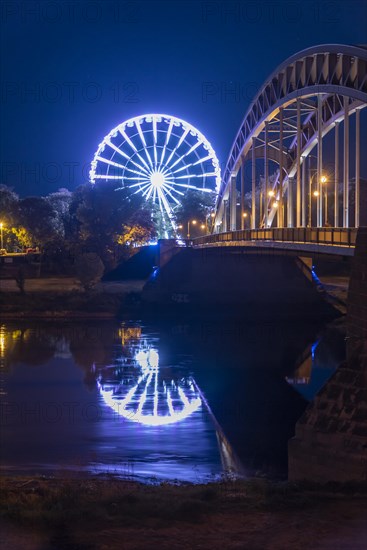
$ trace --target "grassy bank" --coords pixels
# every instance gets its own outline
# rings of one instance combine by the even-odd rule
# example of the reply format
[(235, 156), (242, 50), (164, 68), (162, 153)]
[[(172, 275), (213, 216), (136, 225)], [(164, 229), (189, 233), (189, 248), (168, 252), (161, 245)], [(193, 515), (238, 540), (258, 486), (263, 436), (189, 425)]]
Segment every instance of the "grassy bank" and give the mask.
[[(77, 549), (118, 548), (136, 549), (151, 548), (156, 544), (161, 548), (247, 548), (252, 549), (361, 548), (359, 544), (367, 534), (362, 528), (366, 517), (367, 487), (329, 485), (325, 487), (284, 483), (271, 483), (263, 480), (241, 481), (226, 481), (204, 485), (180, 485), (164, 484), (152, 486), (114, 479), (87, 478), (77, 479), (5, 477), (1, 480), (0, 510), (6, 545), (27, 534), (27, 541), (38, 541), (40, 548), (73, 548)], [(336, 546), (335, 540), (349, 542), (351, 546)], [(354, 539), (348, 539), (350, 530), (354, 533)]]

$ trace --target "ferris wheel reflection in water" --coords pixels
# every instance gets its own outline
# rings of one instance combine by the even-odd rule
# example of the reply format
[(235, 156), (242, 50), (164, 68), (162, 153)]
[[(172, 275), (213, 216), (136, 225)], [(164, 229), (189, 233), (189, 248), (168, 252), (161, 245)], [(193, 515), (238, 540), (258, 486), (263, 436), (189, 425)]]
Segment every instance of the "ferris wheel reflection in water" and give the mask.
[(132, 381), (131, 379), (123, 379), (117, 383), (103, 383), (99, 378), (97, 382), (99, 391), (106, 405), (110, 407), (116, 413), (127, 420), (149, 426), (162, 426), (179, 422), (187, 418), (201, 408), (202, 400), (194, 380), (191, 376), (181, 378), (177, 380), (173, 380), (168, 369), (159, 369), (159, 353), (154, 347), (147, 347), (138, 350), (135, 354), (134, 361), (138, 373), (137, 380)]

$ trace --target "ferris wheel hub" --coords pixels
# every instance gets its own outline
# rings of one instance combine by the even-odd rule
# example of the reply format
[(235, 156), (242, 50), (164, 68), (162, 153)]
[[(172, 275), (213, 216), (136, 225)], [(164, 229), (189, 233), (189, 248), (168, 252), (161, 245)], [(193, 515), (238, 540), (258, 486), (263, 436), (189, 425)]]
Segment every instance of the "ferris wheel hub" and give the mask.
[(160, 188), (164, 185), (165, 181), (165, 176), (161, 172), (155, 171), (150, 175), (150, 181), (152, 186), (156, 188)]

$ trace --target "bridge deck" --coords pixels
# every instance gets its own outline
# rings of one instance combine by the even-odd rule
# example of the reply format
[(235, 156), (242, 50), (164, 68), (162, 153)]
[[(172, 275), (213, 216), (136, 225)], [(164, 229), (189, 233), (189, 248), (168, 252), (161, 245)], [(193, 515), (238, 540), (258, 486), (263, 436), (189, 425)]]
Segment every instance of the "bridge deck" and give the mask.
[(201, 248), (229, 246), (236, 247), (246, 247), (253, 248), (285, 250), (296, 252), (311, 254), (321, 254), (347, 256), (353, 256), (354, 252), (357, 229), (353, 228), (286, 228), (282, 229), (274, 228), (264, 229), (244, 230), (213, 234), (197, 238), (192, 241), (194, 247)]

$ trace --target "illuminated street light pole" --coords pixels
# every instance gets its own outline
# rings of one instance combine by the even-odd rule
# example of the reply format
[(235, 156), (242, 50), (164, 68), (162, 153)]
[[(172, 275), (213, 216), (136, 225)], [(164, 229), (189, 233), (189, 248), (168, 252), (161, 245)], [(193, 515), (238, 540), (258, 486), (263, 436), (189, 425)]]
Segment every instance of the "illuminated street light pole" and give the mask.
[(191, 224), (196, 225), (197, 221), (195, 220), (190, 220), (188, 221), (187, 230), (187, 238), (190, 239), (190, 223), (193, 223)]
[(1, 238), (1, 249), (5, 248), (3, 246), (3, 224), (4, 226), (3, 222), (0, 222)]
[[(316, 170), (313, 175), (311, 177), (309, 181), (309, 197), (308, 218), (308, 227), (312, 227), (312, 196), (316, 197), (317, 199), (320, 195), (320, 192), (322, 193), (322, 184), (326, 184), (327, 180), (326, 176), (321, 176), (319, 184), (317, 185), (317, 189), (312, 194), (312, 187), (314, 178), (318, 173)], [(326, 211), (327, 213), (327, 196), (325, 196), (325, 201)], [(320, 191), (319, 190), (320, 187)]]
[(211, 230), (213, 225), (215, 214), (215, 213), (211, 212), (213, 213), (208, 214), (205, 218), (205, 227), (207, 235), (209, 232), (209, 226), (208, 222), (209, 218), (211, 218), (211, 222), (210, 227)]
[(325, 187), (325, 225), (328, 225), (328, 201), (327, 182), (327, 178), (324, 176), (322, 176), (321, 179), (321, 185), (322, 183)]
[(249, 216), (250, 223), (249, 221), (250, 225), (249, 228), (252, 228), (252, 214), (247, 212), (244, 212), (243, 214), (243, 218), (244, 222)]

